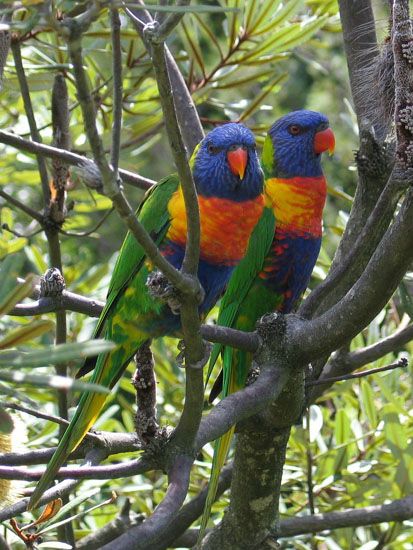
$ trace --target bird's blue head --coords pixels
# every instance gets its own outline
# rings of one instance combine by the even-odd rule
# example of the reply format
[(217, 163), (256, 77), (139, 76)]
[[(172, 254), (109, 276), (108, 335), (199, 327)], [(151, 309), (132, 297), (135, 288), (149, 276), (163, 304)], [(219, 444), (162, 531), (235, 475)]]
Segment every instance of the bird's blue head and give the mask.
[(214, 197), (227, 199), (239, 202), (254, 199), (263, 192), (263, 175), (256, 151), (255, 137), (251, 131), (241, 124), (235, 123), (228, 123), (214, 129), (202, 140), (195, 151), (191, 162), (192, 166), (194, 181), (199, 195), (206, 197)]
[(322, 175), (321, 160), (321, 153), (326, 151), (333, 152), (335, 144), (334, 134), (330, 128), (328, 118), (321, 113), (308, 110), (298, 110), (290, 113), (282, 117), (271, 126), (265, 141), (262, 156), (262, 162), (266, 177), (290, 178), (295, 177), (316, 177)]

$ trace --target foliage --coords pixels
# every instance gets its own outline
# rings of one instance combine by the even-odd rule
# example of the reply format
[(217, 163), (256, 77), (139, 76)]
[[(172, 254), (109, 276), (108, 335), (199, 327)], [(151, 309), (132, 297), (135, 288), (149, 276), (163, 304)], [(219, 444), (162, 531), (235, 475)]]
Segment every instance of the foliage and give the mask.
[[(168, 44), (183, 74), (205, 128), (225, 120), (240, 120), (255, 130), (260, 144), (267, 128), (280, 115), (294, 108), (324, 109), (338, 138), (337, 155), (325, 166), (330, 186), (322, 251), (314, 275), (312, 287), (326, 275), (349, 214), (355, 188), (352, 153), (357, 143), (357, 126), (350, 105), (336, 1), (224, 0), (207, 4), (237, 10), (226, 13), (200, 12), (187, 13)], [(315, 510), (321, 512), (380, 504), (412, 493), (413, 461), (409, 447), (413, 436), (413, 409), (410, 372), (377, 374), (359, 382), (347, 381), (336, 384), (311, 407), (306, 427), (296, 426), (290, 439), (282, 487), (281, 518), (308, 514), (309, 468), (311, 468)], [(32, 291), (32, 283), (16, 287), (16, 278), (32, 273), (39, 277), (49, 266), (47, 239), (36, 221), (1, 197), (0, 274), (3, 286), (0, 290), (0, 396), (57, 415), (55, 389), (83, 390), (84, 383), (58, 379), (50, 365), (66, 363), (72, 375), (84, 356), (101, 352), (103, 343), (89, 341), (94, 321), (74, 312), (67, 314), (67, 345), (54, 346), (54, 314), (45, 314), (35, 319), (4, 315)], [(127, 17), (122, 15), (123, 121), (120, 166), (156, 180), (173, 171), (165, 137), (157, 87), (147, 51)], [(74, 176), (68, 190), (68, 215), (60, 236), (66, 285), (71, 291), (103, 300), (116, 254), (126, 232), (113, 213), (92, 233), (84, 236), (112, 206), (108, 199), (92, 193)], [(10, 13), (12, 29), (20, 36), (24, 66), (38, 126), (45, 144), (52, 139), (49, 93), (56, 73), (63, 73), (69, 87), (71, 150), (90, 155), (65, 44), (44, 17), (43, 2), (25, 1), (18, 10), (4, 2), (3, 13)], [(166, 476), (157, 472), (120, 479), (84, 481), (75, 498), (52, 519), (54, 527), (67, 511), (78, 514), (74, 520), (76, 539), (92, 533), (117, 516), (120, 504), (129, 497), (134, 511), (148, 516), (162, 500), (166, 486)], [(105, 147), (109, 150), (113, 120), (113, 80), (108, 13), (105, 8), (84, 36), (85, 63), (96, 106), (97, 125)], [(342, 529), (315, 536), (307, 535), (288, 541), (289, 548), (373, 548), (373, 542), (396, 550), (413, 546), (412, 522)], [(158, 386), (158, 419), (161, 424), (176, 426), (184, 397), (184, 374), (175, 362), (175, 340), (165, 338), (154, 345)], [(36, 157), (2, 145), (0, 184), (2, 190), (40, 212), (43, 207)], [(398, 299), (397, 295), (364, 332), (354, 339), (350, 347), (355, 350), (383, 339), (411, 317), (408, 278)], [(130, 383), (131, 365), (94, 426), (98, 429), (115, 432), (134, 431), (134, 392)], [(9, 54), (0, 100), (0, 126), (27, 137), (29, 130), (13, 59)], [(55, 424), (22, 413), (30, 450), (55, 445), (59, 433)], [(212, 446), (206, 444), (192, 474), (189, 497), (196, 496), (209, 477)], [(81, 9), (83, 2), (54, 1), (55, 12)], [(214, 507), (213, 521), (218, 523), (229, 501), (224, 496)], [(143, 191), (127, 187), (128, 199), (137, 206)], [(399, 355), (398, 350), (374, 362), (374, 366), (383, 366)], [(135, 452), (108, 457), (108, 463), (137, 456)], [(45, 539), (57, 540), (56, 532), (45, 525)], [(7, 526), (12, 548), (22, 547)], [(411, 342), (403, 348), (411, 356), (413, 349)], [(77, 401), (70, 391), (70, 406)], [(116, 491), (117, 501), (111, 499), (112, 491)]]

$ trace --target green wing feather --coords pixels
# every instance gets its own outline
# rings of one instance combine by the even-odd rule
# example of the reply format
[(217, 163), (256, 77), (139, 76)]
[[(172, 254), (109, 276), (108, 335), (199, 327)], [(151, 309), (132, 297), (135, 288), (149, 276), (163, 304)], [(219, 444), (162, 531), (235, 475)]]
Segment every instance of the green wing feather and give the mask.
[[(220, 306), (217, 324), (223, 326), (232, 327), (239, 313), (244, 301), (254, 282), (263, 267), (265, 258), (269, 251), (274, 236), (275, 228), (275, 219), (273, 209), (266, 207), (259, 221), (253, 231), (250, 239), (246, 255), (233, 272)], [(208, 381), (218, 357), (222, 351), (223, 344), (215, 344), (212, 351), (207, 376)]]
[[(146, 274), (142, 269), (145, 261), (145, 251), (129, 233), (124, 242), (114, 270), (108, 294), (108, 300), (99, 320), (95, 334), (102, 332), (106, 321), (112, 319), (105, 335), (108, 339), (112, 339), (113, 328), (122, 318), (122, 312), (126, 302), (132, 306), (135, 302), (125, 296), (126, 289), (134, 287), (144, 289)], [(107, 396), (90, 392), (84, 392), (75, 413), (43, 475), (39, 481), (30, 499), (28, 509), (34, 508), (54, 478), (56, 473), (72, 451), (76, 449), (102, 409)], [(152, 234), (158, 244), (163, 240), (169, 226), (168, 204), (172, 194), (178, 189), (179, 181), (176, 175), (172, 175), (153, 187), (145, 198), (137, 213), (140, 221), (148, 232)], [(95, 366), (92, 377), (94, 382), (110, 388), (115, 384), (129, 360), (136, 350), (148, 337), (144, 332), (140, 335), (137, 329), (135, 333), (123, 332), (125, 342), (119, 343), (117, 348), (109, 353), (99, 355), (95, 360), (96, 365), (85, 364), (82, 370), (86, 372)], [(143, 295), (135, 305), (137, 316), (143, 311), (140, 302), (145, 300)], [(121, 311), (117, 311), (117, 306)]]
[[(116, 306), (117, 302), (124, 293), (130, 282), (141, 269), (146, 257), (144, 250), (132, 234), (128, 232), (123, 243), (113, 271), (109, 287), (105, 306), (100, 316), (92, 338), (98, 338), (104, 329), (107, 318)], [(161, 242), (169, 229), (169, 220), (168, 203), (172, 195), (177, 189), (179, 185), (179, 180), (177, 174), (172, 174), (161, 181), (148, 190), (142, 202), (136, 211), (136, 215), (143, 226), (158, 246)], [(76, 374), (77, 378), (83, 376), (95, 368), (96, 357), (87, 358), (83, 365)]]
[[(169, 226), (168, 204), (172, 194), (178, 189), (179, 181), (177, 174), (172, 174), (161, 181), (148, 190), (142, 202), (136, 211), (136, 215), (143, 226), (157, 244), (161, 242), (165, 235)], [(98, 336), (101, 332), (108, 314), (129, 283), (140, 269), (145, 259), (145, 252), (132, 234), (128, 232), (121, 249), (113, 271), (107, 295), (107, 300), (98, 322), (94, 335)]]
[[(263, 267), (265, 258), (269, 252), (275, 230), (275, 218), (272, 208), (265, 208), (261, 217), (251, 236), (246, 255), (235, 270), (231, 278), (221, 304), (217, 324), (223, 326), (232, 326), (237, 325), (236, 320), (245, 309), (246, 301), (250, 303), (249, 295), (258, 276)], [(247, 354), (231, 348), (216, 344), (212, 352), (207, 377), (208, 381), (218, 357), (222, 352), (223, 358), (223, 397), (243, 387), (247, 362)], [(211, 474), (208, 487), (208, 491), (200, 528), (199, 542), (202, 538), (210, 516), (212, 505), (216, 496), (219, 475), (224, 465), (228, 452), (234, 431), (234, 426), (215, 442)]]

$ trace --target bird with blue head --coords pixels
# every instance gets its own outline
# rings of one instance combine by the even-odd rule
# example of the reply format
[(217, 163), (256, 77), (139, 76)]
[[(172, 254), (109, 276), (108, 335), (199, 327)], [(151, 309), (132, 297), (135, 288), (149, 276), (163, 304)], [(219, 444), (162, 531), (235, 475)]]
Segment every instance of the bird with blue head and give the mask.
[[(253, 331), (257, 322), (264, 314), (275, 311), (289, 313), (295, 308), (308, 284), (321, 247), (322, 215), (326, 199), (327, 187), (321, 164), (321, 153), (334, 151), (335, 139), (327, 117), (322, 113), (306, 110), (299, 110), (285, 115), (275, 122), (269, 130), (264, 143), (261, 160), (265, 176), (264, 191), (266, 205), (262, 216), (252, 234), (247, 253), (232, 275), (220, 307), (217, 324), (245, 331)], [(217, 359), (221, 353), (223, 368), (216, 380), (210, 396), (212, 402), (219, 393), (224, 397), (244, 387), (252, 360), (252, 354), (227, 346), (215, 345), (210, 360), (208, 378)], [(201, 525), (201, 538), (205, 530), (215, 496), (219, 474), (227, 456), (234, 428), (216, 441), (207, 499)]]
[[(262, 213), (264, 205), (263, 190), (263, 174), (259, 164), (253, 133), (241, 124), (230, 123), (216, 128), (209, 133), (196, 148), (191, 160), (191, 166), (198, 197), (200, 216), (200, 254), (198, 277), (205, 292), (204, 300), (199, 307), (201, 318), (205, 316), (221, 295), (233, 270), (245, 254), (251, 233)], [(119, 379), (135, 353), (152, 338), (165, 335), (180, 336), (180, 318), (163, 301), (155, 299), (148, 291), (147, 280), (155, 268), (146, 258), (145, 251), (129, 233), (123, 244), (110, 281), (106, 304), (97, 324), (95, 335), (113, 341), (116, 345), (115, 349), (86, 362), (80, 374), (93, 370), (91, 381), (111, 389)], [(187, 228), (187, 222), (182, 189), (177, 175), (173, 174), (154, 186), (147, 194), (137, 213), (138, 219), (153, 237), (161, 252), (178, 270), (181, 266), (185, 251)], [(82, 395), (74, 416), (30, 499), (29, 507), (33, 508), (71, 452), (76, 449), (104, 406), (106, 395), (88, 392)]]

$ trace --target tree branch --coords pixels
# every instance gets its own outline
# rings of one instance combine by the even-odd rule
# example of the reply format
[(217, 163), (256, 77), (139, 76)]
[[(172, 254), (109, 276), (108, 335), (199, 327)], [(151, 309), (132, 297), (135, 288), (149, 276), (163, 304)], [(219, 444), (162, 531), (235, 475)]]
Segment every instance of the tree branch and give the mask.
[[(28, 140), (10, 132), (0, 130), (0, 142), (26, 152), (46, 156), (44, 157), (59, 159), (73, 166), (76, 166), (98, 179), (97, 187), (102, 184), (97, 166), (93, 161), (81, 155), (62, 149)], [(120, 169), (119, 174), (122, 179), (122, 181), (140, 189), (146, 190), (150, 188), (156, 183), (154, 180), (148, 179), (126, 170)]]
[[(65, 498), (74, 488), (78, 482), (77, 480), (66, 480), (59, 483), (44, 493), (39, 502), (40, 506), (58, 498)], [(11, 518), (26, 511), (29, 500), (28, 498), (24, 498), (16, 503), (1, 510), (0, 511), (0, 522)], [(84, 463), (86, 467), (88, 466), (97, 464), (106, 457), (106, 451), (101, 449), (93, 449), (86, 455)]]
[(130, 529), (118, 538), (102, 547), (102, 550), (128, 550), (133, 547), (136, 550), (153, 550), (158, 540), (173, 522), (186, 496), (189, 484), (190, 470), (192, 465), (193, 459), (187, 456), (180, 455), (176, 457), (175, 461), (169, 472), (168, 487), (164, 500), (158, 506), (150, 517), (141, 524)]

